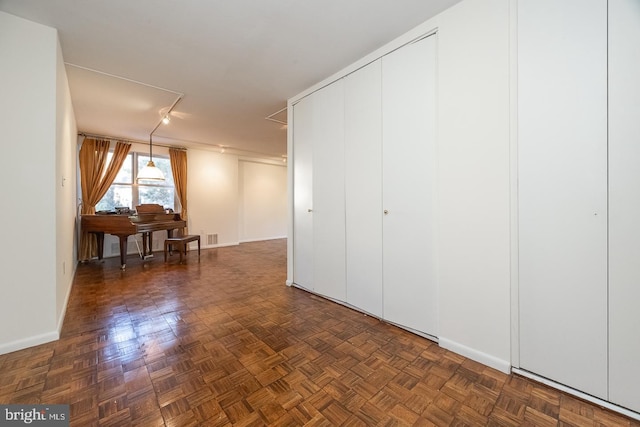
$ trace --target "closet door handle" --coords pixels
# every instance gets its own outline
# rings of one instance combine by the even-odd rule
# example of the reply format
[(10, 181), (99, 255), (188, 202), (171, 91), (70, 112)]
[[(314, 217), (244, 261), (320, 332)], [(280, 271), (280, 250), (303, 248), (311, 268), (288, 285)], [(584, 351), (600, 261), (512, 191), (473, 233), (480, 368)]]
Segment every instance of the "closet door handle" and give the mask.
[(386, 209), (383, 211), (384, 215), (388, 215), (389, 213), (390, 212)]
[(307, 208), (309, 209), (307, 210), (309, 213), (313, 211), (312, 210), (311, 208)]

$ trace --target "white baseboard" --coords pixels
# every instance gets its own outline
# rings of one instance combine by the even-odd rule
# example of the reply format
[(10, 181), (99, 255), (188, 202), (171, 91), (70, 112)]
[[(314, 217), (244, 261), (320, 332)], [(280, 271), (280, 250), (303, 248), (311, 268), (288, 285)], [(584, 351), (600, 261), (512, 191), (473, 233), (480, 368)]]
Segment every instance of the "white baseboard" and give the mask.
[(507, 374), (511, 373), (511, 362), (500, 359), (496, 357), (447, 339), (440, 336), (438, 340), (440, 346), (446, 349), (483, 364)]
[(58, 315), (58, 319), (55, 332), (53, 331), (25, 338), (2, 344), (0, 344), (0, 355), (5, 354), (54, 341), (58, 340), (60, 337), (73, 285), (75, 274), (77, 270), (77, 263), (76, 263), (70, 276), (71, 278), (67, 290), (61, 312)]
[(285, 282), (286, 286), (287, 286), (291, 287), (293, 285), (293, 281), (289, 279), (288, 278)]
[(286, 236), (273, 236), (275, 237), (271, 237), (252, 239), (246, 239), (240, 240), (240, 243), (247, 243), (264, 241), (273, 240), (285, 239), (288, 237)]
[(67, 308), (69, 305), (69, 298), (71, 298), (71, 291), (73, 288), (73, 284), (76, 278), (76, 273), (78, 270), (78, 260), (74, 260), (77, 262), (73, 266), (73, 270), (71, 273), (71, 278), (69, 281), (69, 285), (67, 288), (67, 294), (64, 298), (64, 303), (62, 306), (62, 313), (59, 314), (58, 321), (58, 326), (57, 328), (59, 337), (62, 333), (62, 326), (64, 323), (64, 319), (67, 314)]
[(52, 331), (46, 333), (26, 338), (21, 339), (6, 343), (0, 345), (0, 354), (5, 354), (46, 343), (58, 340), (60, 335), (57, 331)]
[(513, 368), (513, 373), (528, 378), (582, 399), (634, 419), (640, 421), (640, 413), (635, 412), (626, 408), (622, 407), (572, 388), (519, 368)]
[[(202, 249), (218, 248), (222, 247), (237, 246), (241, 243), (239, 242), (229, 242), (231, 243), (227, 243), (212, 245), (202, 245), (201, 248)], [(192, 249), (194, 248), (190, 247), (191, 250), (198, 250), (196, 249)]]
[(67, 310), (69, 300), (73, 285), (76, 269), (74, 269), (71, 281), (68, 286), (61, 312), (58, 318), (57, 330), (58, 336), (60, 336), (62, 329)]

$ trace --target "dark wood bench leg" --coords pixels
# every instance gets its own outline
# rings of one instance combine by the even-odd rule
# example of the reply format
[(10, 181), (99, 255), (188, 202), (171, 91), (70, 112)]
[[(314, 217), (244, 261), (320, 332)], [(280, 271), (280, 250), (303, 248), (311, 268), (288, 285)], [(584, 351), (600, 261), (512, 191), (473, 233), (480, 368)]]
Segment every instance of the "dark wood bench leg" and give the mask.
[(198, 249), (198, 258), (200, 257), (201, 251), (201, 241), (199, 235), (189, 235), (181, 238), (177, 238), (170, 240), (165, 240), (164, 253), (165, 262), (167, 257), (166, 255), (168, 251), (170, 256), (174, 245), (175, 245), (180, 255), (180, 262), (181, 264), (186, 257), (188, 252), (190, 242), (197, 241)]

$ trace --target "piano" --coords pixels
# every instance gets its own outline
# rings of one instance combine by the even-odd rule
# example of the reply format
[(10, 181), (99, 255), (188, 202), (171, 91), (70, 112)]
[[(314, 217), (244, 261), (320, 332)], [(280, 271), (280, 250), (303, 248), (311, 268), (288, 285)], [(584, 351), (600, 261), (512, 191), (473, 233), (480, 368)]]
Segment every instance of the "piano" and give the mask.
[(135, 215), (119, 214), (103, 214), (81, 215), (81, 229), (85, 232), (95, 234), (97, 238), (98, 259), (102, 259), (104, 247), (104, 233), (119, 237), (121, 269), (126, 269), (127, 242), (130, 235), (142, 233), (143, 249), (142, 253), (143, 259), (152, 255), (152, 235), (154, 231), (166, 230), (168, 237), (172, 237), (173, 230), (186, 227), (186, 221), (182, 220), (179, 213), (166, 213), (162, 205), (141, 205), (137, 207)]

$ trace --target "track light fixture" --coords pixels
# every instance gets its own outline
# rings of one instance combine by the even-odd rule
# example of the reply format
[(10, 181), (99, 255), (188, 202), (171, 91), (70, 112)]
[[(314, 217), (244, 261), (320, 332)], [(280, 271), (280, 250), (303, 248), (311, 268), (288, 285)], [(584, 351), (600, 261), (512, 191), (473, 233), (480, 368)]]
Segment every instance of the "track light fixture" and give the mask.
[(181, 100), (182, 96), (181, 94), (174, 102), (168, 110), (162, 119), (161, 119), (150, 133), (149, 140), (149, 161), (145, 167), (141, 170), (139, 172), (135, 180), (143, 180), (164, 181), (165, 177), (162, 171), (156, 167), (153, 161), (152, 156), (152, 137), (153, 133), (157, 130), (161, 123), (168, 124), (170, 121), (169, 115), (178, 102)]

